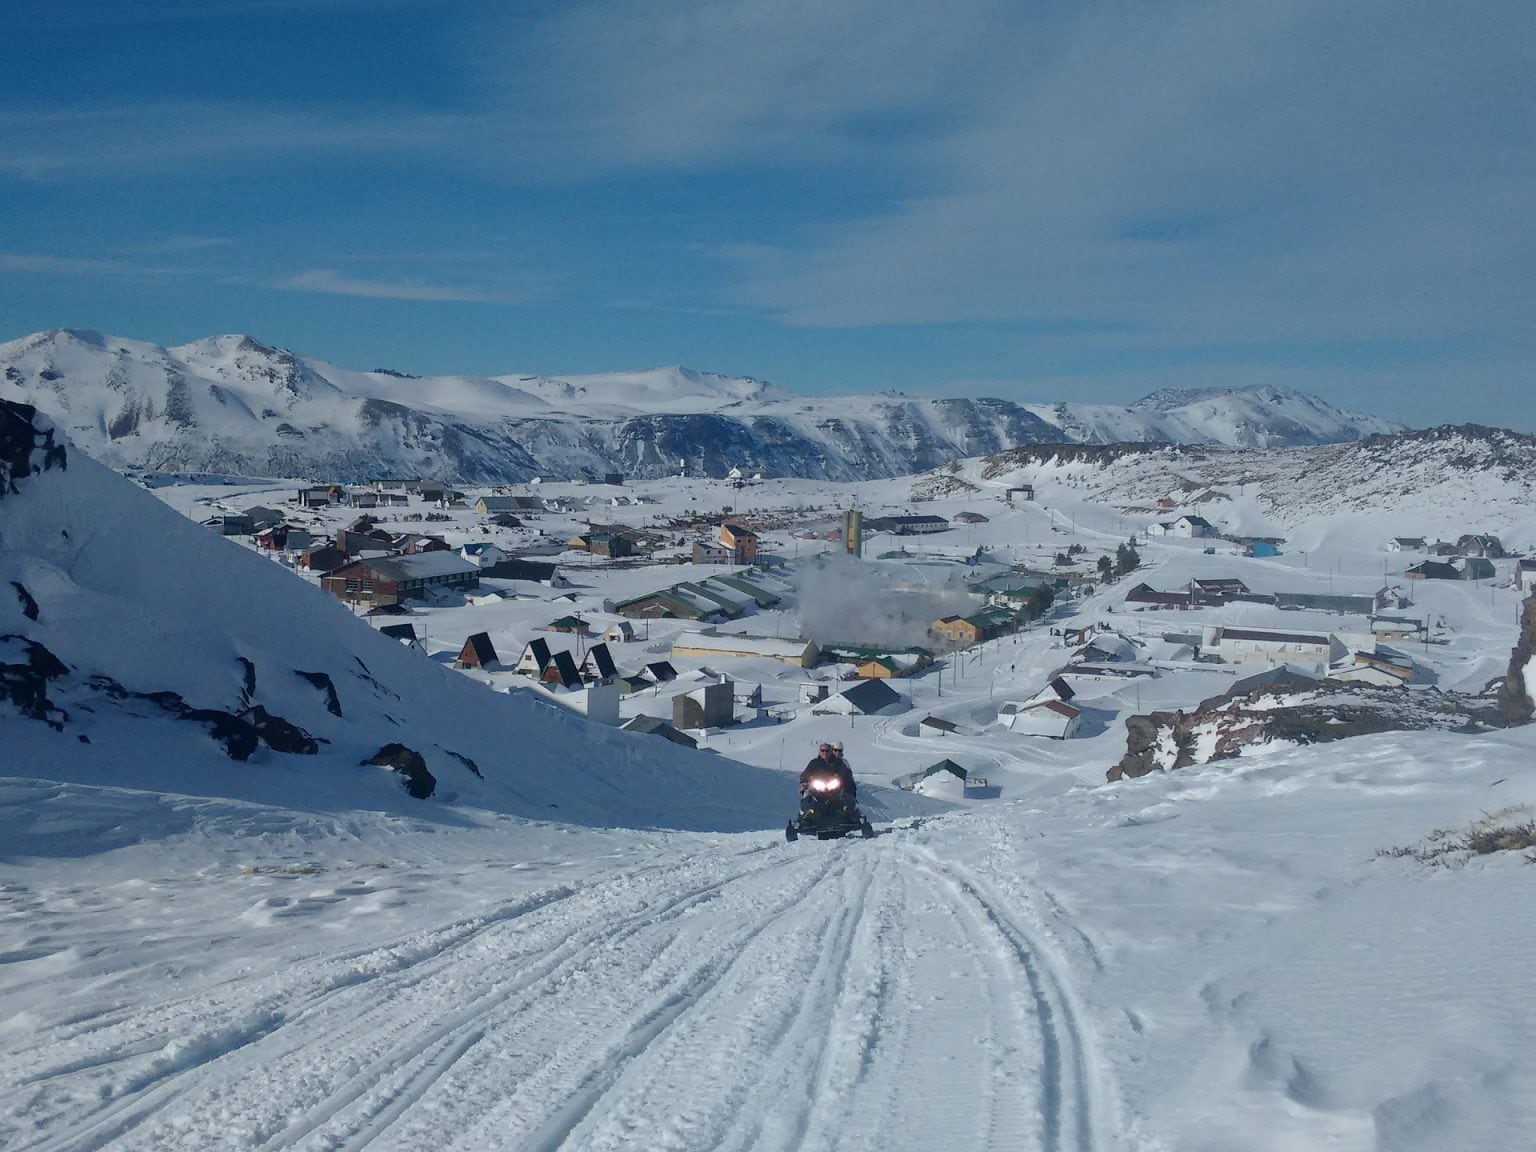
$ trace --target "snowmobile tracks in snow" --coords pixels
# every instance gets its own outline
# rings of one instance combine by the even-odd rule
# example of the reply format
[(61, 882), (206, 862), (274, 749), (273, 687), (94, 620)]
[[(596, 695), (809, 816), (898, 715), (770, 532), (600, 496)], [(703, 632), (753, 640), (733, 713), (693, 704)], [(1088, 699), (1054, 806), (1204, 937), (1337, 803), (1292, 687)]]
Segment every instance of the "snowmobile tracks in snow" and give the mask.
[(879, 838), (858, 852), (805, 852), (804, 847), (702, 852), (512, 902), (490, 914), (376, 948), (300, 958), (284, 975), (178, 999), (34, 1038), (27, 1060), (35, 1072), (5, 1135), (16, 1152), (111, 1149), (519, 1150), (898, 1150), (946, 1147), (1090, 1152), (1097, 1131), (1090, 1057), (1067, 986), (1055, 964), (985, 883), (901, 837)]

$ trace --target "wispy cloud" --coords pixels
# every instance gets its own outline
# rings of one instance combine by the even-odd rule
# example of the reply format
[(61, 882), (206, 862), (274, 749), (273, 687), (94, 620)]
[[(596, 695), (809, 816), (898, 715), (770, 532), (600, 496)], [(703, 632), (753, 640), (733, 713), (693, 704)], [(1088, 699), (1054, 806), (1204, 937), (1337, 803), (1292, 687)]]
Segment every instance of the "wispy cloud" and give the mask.
[(376, 280), (344, 276), (331, 269), (313, 269), (279, 282), (278, 287), (288, 290), (324, 294), (419, 302), (451, 302), (493, 304), (522, 303), (531, 298), (529, 294), (510, 292), (491, 292), (468, 288), (428, 284), (414, 279)]

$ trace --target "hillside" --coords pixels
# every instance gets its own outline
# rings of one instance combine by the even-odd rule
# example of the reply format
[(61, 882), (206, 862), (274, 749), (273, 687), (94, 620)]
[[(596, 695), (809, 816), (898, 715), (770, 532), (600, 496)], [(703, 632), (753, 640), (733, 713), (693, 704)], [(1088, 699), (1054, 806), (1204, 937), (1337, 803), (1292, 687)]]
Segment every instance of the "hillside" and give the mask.
[(1278, 388), (1154, 396), (1132, 406), (1022, 404), (992, 398), (912, 399), (895, 394), (813, 397), (789, 395), (751, 378), (730, 378), (683, 368), (551, 378), (522, 375), (417, 377), (386, 369), (360, 372), (304, 357), (241, 335), (217, 336), (172, 348), (85, 331), (55, 330), (0, 344), (0, 396), (34, 405), (54, 419), (80, 449), (114, 468), (320, 478), (348, 482), (405, 473), (474, 484), (616, 472), (642, 479), (675, 474), (684, 460), (692, 471), (721, 477), (737, 465), (771, 474), (843, 481), (910, 474), (961, 458), (1044, 441), (1163, 441), (1248, 447), (1347, 441), (1396, 427), (1378, 418), (1341, 412), (1312, 397)]
[[(53, 779), (320, 808), (385, 808), (449, 820), (453, 801), (499, 812), (585, 824), (739, 829), (774, 825), (786, 803), (782, 777), (658, 740), (604, 728), (525, 692), (498, 693), (382, 636), (335, 601), (278, 567), (193, 524), (141, 489), (65, 445), (41, 416), (0, 400), (0, 696), (0, 732), (9, 768), (32, 764)], [(419, 752), (435, 784), (427, 805), (409, 795), (401, 775), (362, 763), (393, 742)]]

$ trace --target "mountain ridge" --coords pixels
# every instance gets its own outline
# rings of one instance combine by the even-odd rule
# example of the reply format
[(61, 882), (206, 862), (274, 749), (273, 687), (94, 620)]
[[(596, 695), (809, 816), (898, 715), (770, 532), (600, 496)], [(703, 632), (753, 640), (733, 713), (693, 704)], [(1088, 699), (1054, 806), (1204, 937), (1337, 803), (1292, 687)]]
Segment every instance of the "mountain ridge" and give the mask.
[(345, 368), (270, 345), (244, 333), (223, 334), (169, 347), (83, 329), (57, 329), (0, 344), (0, 396), (35, 405), (63, 427), (78, 447), (113, 467), (324, 478), (350, 482), (405, 473), (464, 483), (511, 483), (541, 476), (624, 474), (649, 479), (682, 470), (723, 477), (733, 466), (835, 481), (914, 474), (950, 461), (1034, 443), (1166, 442), (1251, 447), (1347, 442), (1402, 427), (1379, 417), (1344, 412), (1303, 393), (1271, 387), (1219, 390), (1162, 391), (1129, 406), (1016, 402), (994, 398), (914, 398), (892, 393), (816, 397), (792, 395), (754, 377), (731, 377), (676, 365), (635, 371), (547, 377), (521, 374), (425, 376)]

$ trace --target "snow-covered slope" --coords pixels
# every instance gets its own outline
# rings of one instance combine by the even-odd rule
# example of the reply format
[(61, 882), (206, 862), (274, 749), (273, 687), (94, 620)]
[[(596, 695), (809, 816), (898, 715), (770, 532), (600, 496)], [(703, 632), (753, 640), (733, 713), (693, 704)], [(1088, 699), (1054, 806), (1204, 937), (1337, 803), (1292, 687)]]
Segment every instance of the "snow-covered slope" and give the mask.
[(692, 471), (719, 476), (738, 465), (774, 474), (843, 480), (911, 474), (955, 459), (1037, 442), (1152, 440), (1249, 446), (1339, 441), (1394, 427), (1387, 421), (1342, 413), (1309, 396), (1275, 389), (1155, 397), (1129, 408), (1086, 405), (1023, 405), (996, 399), (913, 399), (894, 394), (813, 398), (784, 395), (754, 379), (725, 377), (678, 367), (586, 376), (412, 377), (382, 369), (368, 372), (338, 367), (237, 335), (219, 336), (172, 348), (85, 331), (57, 330), (0, 344), (0, 396), (35, 405), (58, 421), (80, 448), (112, 467), (304, 477), (349, 481), (406, 473), (476, 484), (617, 471), (640, 478), (669, 475), (685, 460)]
[(1031, 406), (1033, 410), (1062, 429), (1066, 440), (1099, 443), (1160, 441), (1169, 443), (1224, 445), (1230, 447), (1278, 447), (1353, 441), (1364, 435), (1397, 431), (1403, 425), (1380, 417), (1341, 411), (1313, 396), (1291, 389), (1266, 386), (1241, 389), (1170, 389), (1158, 391), (1127, 407), (1100, 405), (1071, 405)]
[[(336, 601), (276, 566), (188, 521), (141, 489), (58, 441), (41, 418), (0, 400), (0, 442), (8, 446), (0, 477), (0, 743), (7, 773), (45, 765), (51, 779), (233, 797), (310, 808), (393, 808), (420, 813), (424, 805), (406, 795), (400, 775), (361, 763), (392, 742), (417, 751), (437, 783), (430, 809), (455, 798), (491, 810), (580, 823), (741, 829), (775, 824), (787, 802), (782, 777), (656, 739), (603, 728), (527, 693), (500, 694), (382, 636)], [(312, 755), (281, 751), (264, 739), (244, 761), (231, 755), (264, 724), (282, 737), (319, 741)]]
[(1506, 549), (1536, 547), (1536, 436), (1473, 425), (1444, 427), (1369, 436), (1358, 442), (1310, 447), (1239, 451), (1203, 447), (1087, 446), (1067, 448), (1023, 448), (999, 454), (977, 464), (976, 476), (993, 483), (1063, 483), (1086, 498), (1152, 514), (1158, 500), (1172, 500), (1165, 519), (1183, 512), (1198, 513), (1224, 532), (1253, 535), (1284, 534), (1307, 525), (1312, 537), (1330, 533), (1342, 543), (1353, 533), (1377, 549), (1393, 536), (1456, 540), (1464, 532), (1500, 533)]

